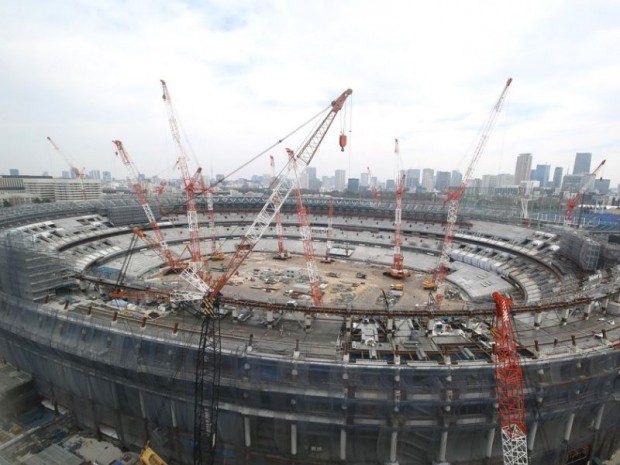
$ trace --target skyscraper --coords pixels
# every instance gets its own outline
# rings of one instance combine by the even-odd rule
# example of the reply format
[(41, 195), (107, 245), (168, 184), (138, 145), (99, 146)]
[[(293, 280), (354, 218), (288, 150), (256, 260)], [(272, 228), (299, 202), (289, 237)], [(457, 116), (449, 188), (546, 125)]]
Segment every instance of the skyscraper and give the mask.
[(338, 191), (344, 191), (346, 186), (346, 171), (341, 169), (337, 169), (336, 171), (335, 169), (335, 190)]
[(425, 168), (422, 172), (422, 188), (427, 192), (433, 192), (434, 190), (434, 169)]
[(19, 176), (19, 169), (16, 169), (12, 168), (9, 170), (10, 176)]
[(446, 191), (450, 185), (451, 181), (451, 173), (448, 171), (437, 171), (436, 175), (435, 186), (436, 189), (441, 192)]
[(575, 161), (574, 164), (573, 175), (585, 174), (590, 173), (590, 170), (592, 154), (590, 153), (576, 153)]
[(515, 184), (519, 185), (521, 181), (525, 181), (530, 179), (530, 173), (532, 161), (532, 153), (524, 153), (518, 155), (516, 163), (515, 174)]
[(537, 164), (533, 175), (531, 179), (533, 180), (537, 180), (541, 183), (539, 184), (541, 188), (545, 188), (548, 186), (551, 166), (547, 164)]
[(556, 167), (554, 170), (553, 179), (553, 183), (552, 187), (555, 189), (560, 188), (562, 183), (563, 172), (563, 168), (561, 167)]

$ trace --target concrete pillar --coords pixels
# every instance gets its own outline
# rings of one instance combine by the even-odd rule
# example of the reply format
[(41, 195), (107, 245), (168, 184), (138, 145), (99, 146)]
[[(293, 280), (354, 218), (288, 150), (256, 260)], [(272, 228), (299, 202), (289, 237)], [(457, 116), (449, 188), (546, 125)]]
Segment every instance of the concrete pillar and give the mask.
[(609, 302), (609, 298), (605, 298), (600, 301), (600, 307), (604, 314), (606, 311), (608, 307)]
[(538, 427), (538, 423), (536, 420), (531, 426), (528, 435), (528, 440), (527, 447), (528, 451), (533, 451), (534, 449), (536, 437)]
[(600, 429), (604, 411), (604, 404), (601, 404), (597, 412), (593, 426), (594, 430), (597, 431)]
[(294, 422), (291, 425), (291, 455), (296, 455), (297, 451), (297, 426)]
[(536, 311), (538, 312), (535, 312), (535, 316), (534, 327), (536, 330), (540, 329), (542, 318), (542, 314), (540, 311)]
[(567, 324), (567, 321), (570, 313), (570, 309), (568, 308), (563, 311), (563, 312), (561, 320), (561, 325), (563, 326)]
[(591, 302), (587, 304), (584, 309), (584, 320), (585, 320), (589, 319), (593, 306), (593, 302)]
[(390, 449), (390, 460), (391, 464), (396, 462), (397, 452), (398, 432), (394, 430), (391, 434)]
[(305, 330), (309, 330), (311, 327), (311, 316), (309, 313), (305, 313), (307, 314), (304, 314), (304, 326)]
[(442, 463), (446, 461), (447, 444), (448, 438), (448, 430), (446, 429), (442, 431), (441, 435), (439, 448), (438, 455), (438, 462)]
[(494, 440), (495, 432), (495, 428), (492, 428), (488, 431), (487, 436), (487, 441), (485, 454), (485, 458), (489, 458), (492, 456), (492, 452)]
[(244, 431), (245, 447), (249, 448), (251, 445), (251, 434), (250, 423), (250, 419), (248, 416), (244, 416)]
[(273, 320), (274, 322), (273, 315), (273, 310), (268, 310), (267, 313), (267, 328), (271, 329), (273, 326)]
[(233, 323), (238, 323), (239, 311), (237, 307), (235, 306), (232, 311), (232, 317)]
[(567, 442), (569, 441), (575, 416), (575, 414), (571, 413), (567, 422), (566, 423), (565, 431), (564, 436), (564, 441)]
[(347, 436), (345, 428), (341, 428), (340, 433), (340, 450), (339, 457), (341, 461), (345, 461), (346, 459), (346, 452)]

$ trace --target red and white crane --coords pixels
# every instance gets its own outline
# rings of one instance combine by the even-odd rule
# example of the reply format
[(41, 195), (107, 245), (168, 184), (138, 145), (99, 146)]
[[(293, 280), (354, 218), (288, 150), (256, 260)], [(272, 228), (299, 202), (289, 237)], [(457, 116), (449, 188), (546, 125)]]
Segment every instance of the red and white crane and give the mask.
[(182, 175), (186, 197), (187, 222), (189, 234), (189, 246), (191, 257), (191, 266), (196, 270), (202, 270), (202, 257), (198, 217), (196, 206), (196, 191), (202, 192), (204, 188), (202, 181), (201, 174), (202, 168), (198, 167), (194, 175), (190, 175), (188, 165), (187, 155), (184, 147), (181, 141), (181, 137), (172, 103), (165, 80), (160, 80), (162, 87), (162, 99), (166, 105), (171, 133), (178, 150), (178, 156), (176, 164), (180, 170)]
[(526, 427), (526, 414), (524, 396), (524, 385), (523, 374), (517, 347), (518, 346), (510, 312), (512, 301), (507, 297), (495, 291), (493, 295), (496, 306), (496, 320), (494, 337), (495, 341), (494, 348), (495, 370), (499, 422), (501, 430), (504, 465), (528, 465)]
[(564, 223), (569, 225), (572, 221), (573, 217), (573, 212), (575, 208), (584, 195), (592, 186), (596, 179), (597, 174), (599, 173), (606, 161), (607, 160), (603, 160), (592, 173), (586, 175), (586, 180), (582, 185), (579, 190), (573, 197), (568, 200), (565, 214)]
[(334, 261), (331, 257), (331, 250), (333, 243), (333, 223), (334, 205), (333, 198), (330, 198), (328, 205), (328, 223), (326, 233), (326, 242), (325, 257), (320, 261), (323, 263), (330, 264)]
[(373, 182), (372, 171), (371, 173), (370, 167), (367, 167), (368, 179), (369, 184), (372, 198), (375, 199), (379, 197), (379, 193), (377, 188), (375, 182)]
[(392, 266), (387, 273), (392, 278), (402, 279), (410, 276), (409, 270), (404, 269), (404, 257), (401, 250), (402, 240), (402, 199), (404, 194), (405, 184), (405, 174), (402, 173), (398, 139), (395, 139), (395, 147), (394, 152), (396, 157), (397, 173), (397, 182), (395, 188), (396, 206), (395, 210), (394, 231), (394, 245), (393, 262)]
[[(352, 90), (348, 89), (329, 105), (327, 114), (302, 144), (297, 153), (290, 151), (288, 162), (274, 187), (270, 196), (252, 224), (241, 239), (225, 270), (213, 283), (211, 288), (205, 293), (203, 301), (203, 317), (196, 368), (196, 393), (194, 419), (194, 464), (213, 463), (216, 443), (218, 400), (218, 390), (220, 367), (219, 359), (220, 355), (219, 320), (213, 318), (221, 290), (239, 268), (256, 245), (292, 191), (298, 184), (299, 176), (312, 160), (327, 132)], [(204, 386), (207, 379), (212, 383), (212, 396), (206, 400)], [(343, 147), (343, 138), (339, 137), (341, 148)]]
[[(281, 260), (285, 260), (291, 258), (286, 247), (282, 224), (280, 207), (278, 208), (275, 216), (277, 243), (278, 247), (277, 254), (273, 258)], [(274, 186), (277, 181), (277, 177), (275, 169), (275, 161), (273, 155), (270, 155), (270, 164), (272, 171), (272, 181), (271, 185)], [(278, 202), (278, 199), (274, 199), (275, 202)]]
[(445, 292), (445, 280), (449, 267), (450, 253), (452, 252), (454, 231), (461, 200), (464, 194), (466, 186), (471, 179), (477, 163), (485, 147), (497, 118), (501, 110), (510, 85), (513, 78), (509, 78), (506, 83), (498, 100), (494, 106), (488, 119), (482, 131), (480, 139), (476, 147), (471, 160), (458, 188), (454, 191), (448, 193), (448, 211), (444, 237), (441, 250), (438, 267), (435, 271), (432, 287), (436, 288), (435, 301), (435, 309), (439, 311), (443, 301)]
[(48, 141), (49, 141), (55, 150), (65, 161), (69, 165), (70, 169), (74, 176), (74, 177), (79, 179), (81, 186), (81, 199), (85, 201), (87, 197), (86, 192), (84, 180), (85, 176), (85, 170), (83, 167), (81, 170), (76, 167), (51, 138), (52, 137), (47, 136)]

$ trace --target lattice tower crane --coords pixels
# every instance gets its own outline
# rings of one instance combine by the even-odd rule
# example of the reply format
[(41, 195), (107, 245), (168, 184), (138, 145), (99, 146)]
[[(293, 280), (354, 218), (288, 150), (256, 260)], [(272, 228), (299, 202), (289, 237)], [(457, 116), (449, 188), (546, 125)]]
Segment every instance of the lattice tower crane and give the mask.
[(574, 209), (582, 198), (585, 193), (590, 189), (594, 182), (598, 173), (599, 173), (606, 161), (607, 160), (603, 160), (597, 167), (594, 171), (588, 175), (585, 181), (578, 191), (573, 197), (568, 200), (565, 214), (564, 223), (569, 225), (572, 221)]
[(498, 414), (501, 431), (504, 465), (528, 465), (526, 427), (526, 414), (524, 396), (523, 392), (524, 388), (523, 374), (517, 347), (518, 346), (510, 312), (512, 301), (507, 297), (495, 291), (493, 295), (496, 306), (496, 320), (494, 337), (495, 341), (494, 349), (495, 371), (498, 406)]
[[(290, 256), (286, 247), (282, 224), (281, 213), (280, 208), (278, 208), (275, 215), (277, 243), (278, 247), (277, 253), (274, 257), (275, 259), (284, 260), (289, 259)], [(270, 155), (270, 164), (272, 171), (272, 188), (277, 181), (277, 177), (275, 169), (275, 161), (273, 155)], [(279, 199), (274, 199), (274, 202), (278, 203)]]
[(79, 179), (81, 188), (81, 199), (84, 200), (87, 198), (85, 185), (84, 181), (85, 175), (85, 169), (79, 170), (69, 159), (61, 150), (57, 145), (51, 138), (52, 137), (47, 136), (48, 141), (49, 141), (55, 150), (65, 161), (69, 166), (71, 171), (75, 177)]
[(175, 290), (171, 296), (171, 300), (176, 302), (187, 301), (200, 300), (204, 294), (209, 289), (207, 284), (190, 270), (182, 260), (171, 251), (159, 226), (148, 202), (143, 188), (138, 177), (138, 171), (134, 163), (129, 156), (120, 140), (113, 141), (117, 149), (116, 154), (120, 157), (128, 172), (132, 186), (139, 202), (143, 209), (147, 217), (149, 225), (157, 239), (152, 238), (139, 228), (134, 228), (133, 232), (145, 242), (157, 253), (164, 259), (173, 271), (182, 271), (181, 276), (195, 288), (202, 292), (199, 294), (189, 291)]
[(394, 152), (396, 157), (397, 173), (397, 183), (395, 189), (396, 206), (395, 210), (394, 231), (394, 245), (393, 262), (392, 266), (387, 272), (390, 277), (400, 279), (410, 276), (410, 272), (404, 268), (404, 257), (401, 251), (402, 239), (402, 199), (404, 194), (405, 182), (405, 175), (401, 169), (399, 146), (398, 139), (395, 139), (395, 147)]
[(223, 256), (217, 254), (217, 235), (215, 229), (214, 212), (213, 208), (212, 189), (206, 187), (202, 181), (201, 174), (202, 168), (198, 167), (194, 175), (190, 175), (188, 165), (188, 159), (185, 148), (182, 143), (175, 113), (171, 98), (165, 80), (160, 80), (162, 87), (162, 98), (167, 108), (170, 129), (174, 141), (177, 147), (178, 152), (177, 165), (182, 174), (186, 196), (187, 223), (188, 227), (191, 258), (191, 265), (194, 269), (202, 271), (203, 262), (201, 248), (200, 233), (197, 209), (196, 194), (206, 192), (207, 198), (207, 214), (212, 257), (216, 259), (223, 259)]
[[(309, 282), (311, 290), (311, 295), (314, 305), (318, 307), (322, 304), (322, 292), (320, 288), (320, 278), (314, 257), (314, 253), (311, 229), (307, 216), (307, 210), (303, 203), (301, 188), (299, 180), (300, 173), (297, 170), (296, 164), (293, 161), (293, 170), (295, 173), (295, 184), (294, 191), (299, 227), (299, 231), (301, 239)], [(295, 155), (293, 150), (287, 148), (286, 150), (290, 160), (295, 160)]]
[[(353, 92), (348, 88), (326, 109), (327, 114), (301, 146), (297, 153), (290, 156), (285, 169), (278, 179), (267, 201), (252, 224), (241, 239), (236, 250), (223, 273), (213, 282), (213, 286), (205, 294), (203, 300), (203, 312), (195, 380), (194, 451), (194, 465), (213, 464), (216, 445), (217, 419), (219, 396), (218, 390), (220, 373), (221, 344), (218, 319), (214, 317), (221, 291), (229, 280), (237, 271), (263, 235), (279, 210), (297, 184), (299, 176), (312, 160), (327, 132), (348, 97)], [(209, 379), (210, 392), (205, 396), (205, 379)], [(343, 141), (340, 136), (341, 148)]]
[(461, 200), (464, 194), (467, 184), (472, 178), (473, 173), (477, 163), (486, 145), (492, 129), (501, 110), (510, 85), (513, 78), (509, 78), (506, 83), (498, 100), (494, 106), (489, 117), (482, 131), (480, 139), (474, 151), (472, 158), (457, 190), (448, 193), (448, 211), (444, 237), (441, 250), (438, 266), (434, 273), (433, 286), (436, 290), (435, 299), (435, 309), (439, 311), (444, 298), (445, 288), (445, 278), (447, 274), (449, 266), (450, 254), (452, 250), (454, 230), (458, 215)]

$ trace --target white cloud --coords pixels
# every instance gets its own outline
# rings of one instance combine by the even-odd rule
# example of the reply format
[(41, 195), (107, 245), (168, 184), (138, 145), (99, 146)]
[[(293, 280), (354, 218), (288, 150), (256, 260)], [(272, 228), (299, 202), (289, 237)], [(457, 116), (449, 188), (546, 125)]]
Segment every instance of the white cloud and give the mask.
[[(517, 153), (533, 152), (535, 163), (572, 168), (575, 152), (592, 151), (594, 163), (606, 156), (604, 176), (620, 183), (618, 122), (620, 65), (620, 12), (613, 1), (571, 2), (549, 1), (347, 1), (331, 2), (245, 1), (183, 2), (178, 0), (121, 2), (69, 1), (46, 3), (27, 1), (5, 2), (0, 12), (1, 122), (0, 174), (16, 167), (23, 173), (38, 174), (45, 170), (58, 174), (64, 167), (45, 139), (49, 135), (87, 169), (112, 169), (115, 175), (125, 175), (110, 140), (121, 139), (138, 167), (147, 174), (175, 173), (172, 168), (175, 156), (161, 99), (160, 78), (166, 79), (183, 127), (201, 164), (210, 172), (228, 173), (325, 107), (348, 86), (353, 89), (346, 130), (351, 130), (350, 152), (341, 153), (337, 145), (338, 119), (314, 161), (319, 175), (331, 175), (336, 168), (350, 169), (354, 177), (369, 167), (382, 178), (394, 177), (393, 138), (399, 137), (404, 168), (466, 169), (476, 138), (508, 77), (515, 78), (503, 112), (475, 174), (513, 172)], [(242, 174), (269, 172), (268, 157)], [(271, 153), (284, 159), (283, 147)]]

